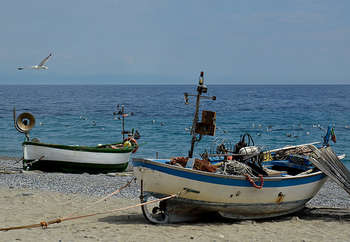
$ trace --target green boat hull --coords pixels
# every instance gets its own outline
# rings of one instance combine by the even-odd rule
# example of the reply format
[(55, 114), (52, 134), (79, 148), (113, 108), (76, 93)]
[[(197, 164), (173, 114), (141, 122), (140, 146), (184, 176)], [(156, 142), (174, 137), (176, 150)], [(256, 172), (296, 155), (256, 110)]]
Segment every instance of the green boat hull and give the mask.
[(118, 172), (122, 172), (126, 170), (128, 166), (128, 162), (120, 164), (95, 164), (87, 163), (65, 162), (61, 161), (43, 160), (37, 161), (32, 164), (33, 160), (23, 160), (23, 168), (26, 170), (39, 170), (52, 172), (56, 172), (60, 171), (62, 172), (77, 173), (85, 173), (96, 174), (103, 173)]

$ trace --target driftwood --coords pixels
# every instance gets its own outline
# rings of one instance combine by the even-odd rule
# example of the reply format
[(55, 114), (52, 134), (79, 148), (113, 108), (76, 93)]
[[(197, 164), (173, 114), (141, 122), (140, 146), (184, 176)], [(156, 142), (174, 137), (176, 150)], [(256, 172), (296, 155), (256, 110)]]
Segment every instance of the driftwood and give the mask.
[(320, 208), (314, 207), (316, 208), (309, 208), (307, 207), (302, 210), (296, 213), (295, 215), (302, 219), (320, 219), (339, 220), (343, 220), (350, 221), (350, 209), (348, 208)]
[(5, 170), (0, 170), (0, 174), (13, 174), (20, 173), (20, 171), (7, 170), (3, 169)]

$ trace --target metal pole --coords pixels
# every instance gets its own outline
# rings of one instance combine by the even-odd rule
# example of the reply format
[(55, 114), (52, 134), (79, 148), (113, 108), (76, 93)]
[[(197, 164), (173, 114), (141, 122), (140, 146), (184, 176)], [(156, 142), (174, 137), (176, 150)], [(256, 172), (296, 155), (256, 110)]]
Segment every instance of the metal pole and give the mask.
[(196, 141), (196, 136), (195, 129), (196, 131), (196, 126), (198, 119), (199, 106), (200, 102), (200, 97), (202, 93), (201, 89), (197, 88), (198, 94), (196, 100), (196, 107), (195, 114), (191, 131), (192, 137), (191, 144), (191, 148), (189, 152), (189, 158), (192, 158), (193, 156), (194, 145)]
[(122, 111), (121, 109), (122, 115), (122, 135), (124, 141), (124, 132), (125, 134), (124, 129), (124, 105), (122, 105)]

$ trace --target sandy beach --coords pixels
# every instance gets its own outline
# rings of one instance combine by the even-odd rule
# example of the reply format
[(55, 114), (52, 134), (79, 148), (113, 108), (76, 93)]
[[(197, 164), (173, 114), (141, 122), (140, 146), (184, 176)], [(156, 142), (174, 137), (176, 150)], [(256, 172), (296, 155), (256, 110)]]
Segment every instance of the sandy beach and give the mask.
[[(273, 219), (237, 221), (208, 218), (198, 222), (163, 225), (152, 225), (145, 220), (139, 207), (121, 211), (95, 216), (49, 225), (46, 229), (36, 228), (5, 231), (0, 231), (0, 241), (152, 241), (350, 241), (350, 200), (346, 193), (332, 188), (335, 184), (328, 181), (326, 186), (309, 206), (317, 205), (317, 207), (337, 207), (342, 213), (338, 215), (333, 212), (328, 212), (311, 216), (300, 213)], [(117, 176), (113, 177), (104, 175), (97, 176), (60, 174), (61, 173), (46, 174), (35, 172), (20, 173), (2, 172), (0, 178), (0, 228), (36, 224), (58, 218), (102, 212), (125, 207), (139, 203), (138, 197), (131, 193), (125, 192), (93, 206), (91, 204), (101, 199), (103, 196), (88, 192), (70, 192), (76, 186), (86, 186), (84, 178), (93, 179), (99, 182), (109, 184), (109, 179), (117, 184), (123, 176)], [(43, 177), (48, 177), (53, 182), (53, 186), (35, 188), (33, 184), (43, 182)], [(65, 178), (65, 183), (55, 185), (55, 177)], [(107, 194), (121, 186), (117, 185), (105, 193)], [(55, 191), (55, 186), (60, 186), (63, 190), (59, 192)], [(26, 185), (20, 182), (26, 178)], [(131, 174), (127, 174), (126, 178), (131, 178)], [(70, 191), (63, 187), (70, 187)], [(126, 190), (136, 188), (132, 186)], [(13, 185), (14, 180), (18, 183)], [(129, 180), (124, 178), (123, 182)]]
[[(252, 241), (348, 241), (350, 237), (350, 219), (344, 220), (328, 217), (324, 217), (308, 219), (303, 219), (296, 216), (287, 216), (282, 218), (260, 221), (240, 221), (230, 222), (224, 221), (202, 222), (167, 225), (152, 225), (147, 223), (143, 217), (140, 208), (134, 208), (129, 210), (114, 213), (54, 224), (45, 229), (38, 228), (15, 230), (0, 233), (0, 241), (134, 241)], [(1, 227), (14, 226), (33, 224), (73, 214), (80, 215), (100, 211), (100, 212), (123, 207), (138, 203), (138, 200), (115, 198), (106, 201), (96, 207), (81, 211), (81, 208), (97, 200), (90, 197), (79, 195), (68, 195), (52, 192), (48, 192), (19, 189), (10, 189), (0, 188), (0, 221)]]

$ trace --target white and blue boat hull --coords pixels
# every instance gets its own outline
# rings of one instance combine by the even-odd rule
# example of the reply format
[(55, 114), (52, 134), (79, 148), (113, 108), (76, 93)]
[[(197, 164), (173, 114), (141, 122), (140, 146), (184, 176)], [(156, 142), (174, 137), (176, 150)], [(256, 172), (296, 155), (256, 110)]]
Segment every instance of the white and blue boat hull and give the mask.
[[(174, 214), (179, 213), (188, 214), (192, 212), (216, 212), (225, 217), (240, 219), (265, 218), (278, 216), (294, 212), (303, 208), (307, 202), (315, 196), (325, 182), (327, 178), (324, 173), (319, 171), (309, 174), (292, 176), (270, 177), (263, 177), (263, 189), (257, 189), (243, 176), (225, 175), (194, 170), (166, 164), (164, 160), (141, 159), (135, 158), (133, 161), (135, 175), (142, 186), (143, 192), (152, 194), (156, 197), (162, 197), (173, 194), (179, 193), (185, 189), (191, 191), (182, 193), (178, 197), (167, 202), (172, 205)], [(254, 182), (260, 186), (260, 178), (254, 178)]]

